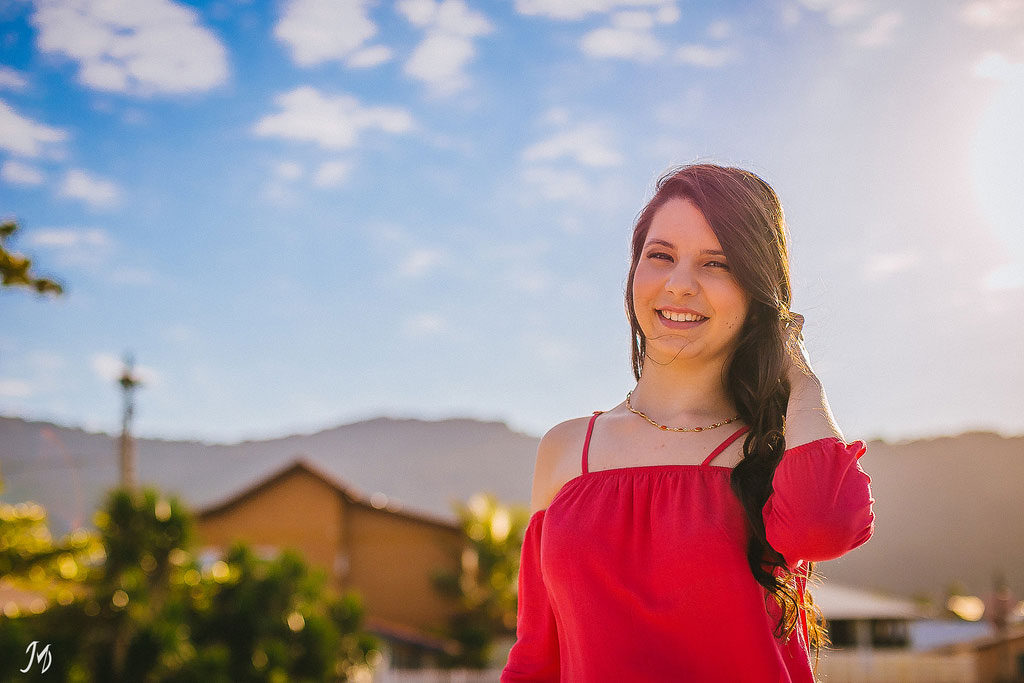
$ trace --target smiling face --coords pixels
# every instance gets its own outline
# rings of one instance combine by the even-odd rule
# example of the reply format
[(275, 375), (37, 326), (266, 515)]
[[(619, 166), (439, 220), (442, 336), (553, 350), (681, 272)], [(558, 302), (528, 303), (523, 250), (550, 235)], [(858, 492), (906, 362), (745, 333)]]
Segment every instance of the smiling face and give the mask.
[(673, 198), (665, 202), (654, 214), (633, 275), (632, 299), (637, 321), (646, 339), (646, 353), (660, 363), (678, 359), (705, 358), (710, 360), (727, 358), (735, 347), (749, 308), (750, 299), (732, 274), (720, 243), (704, 215), (689, 199)]

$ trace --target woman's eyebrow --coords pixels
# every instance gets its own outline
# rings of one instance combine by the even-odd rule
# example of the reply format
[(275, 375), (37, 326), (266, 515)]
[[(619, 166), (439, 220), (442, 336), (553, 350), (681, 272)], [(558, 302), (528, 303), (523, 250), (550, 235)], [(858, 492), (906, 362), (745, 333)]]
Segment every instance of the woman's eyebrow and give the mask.
[[(668, 241), (658, 238), (653, 238), (647, 241), (645, 246), (658, 245), (662, 245), (674, 249), (675, 245)], [(725, 252), (718, 250), (705, 249), (698, 252), (703, 255), (726, 256)]]

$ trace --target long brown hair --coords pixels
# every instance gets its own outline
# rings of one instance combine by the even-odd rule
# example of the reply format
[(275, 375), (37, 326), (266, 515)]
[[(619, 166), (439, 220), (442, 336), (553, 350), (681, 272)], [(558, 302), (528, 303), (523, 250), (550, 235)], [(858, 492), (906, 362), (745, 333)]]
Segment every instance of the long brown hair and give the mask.
[[(700, 209), (719, 241), (735, 278), (751, 299), (747, 317), (741, 329), (737, 346), (725, 369), (724, 383), (744, 422), (750, 426), (743, 443), (743, 458), (731, 473), (731, 487), (745, 509), (750, 535), (747, 550), (748, 565), (757, 582), (773, 597), (781, 611), (773, 634), (779, 639), (788, 636), (797, 625), (799, 602), (793, 575), (781, 554), (768, 543), (761, 511), (772, 491), (772, 478), (785, 450), (785, 421), (790, 389), (785, 373), (787, 325), (793, 320), (785, 222), (781, 204), (774, 190), (761, 177), (743, 169), (707, 164), (695, 164), (674, 168), (658, 179), (655, 194), (638, 215), (632, 237), (632, 256), (625, 297), (627, 313), (632, 331), (632, 368), (637, 381), (641, 377), (647, 344), (637, 318), (632, 297), (634, 275), (655, 213), (670, 199), (687, 198)], [(811, 643), (817, 650), (828, 644), (824, 621), (807, 592), (804, 607), (812, 612), (808, 624)]]

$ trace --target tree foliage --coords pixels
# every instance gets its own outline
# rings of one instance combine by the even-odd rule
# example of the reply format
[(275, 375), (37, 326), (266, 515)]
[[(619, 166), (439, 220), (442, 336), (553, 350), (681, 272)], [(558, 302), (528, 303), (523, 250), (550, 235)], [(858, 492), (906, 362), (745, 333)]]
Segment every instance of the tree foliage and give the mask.
[(63, 286), (58, 282), (52, 279), (38, 276), (31, 271), (32, 260), (20, 253), (8, 251), (6, 242), (19, 228), (15, 221), (8, 220), (0, 223), (0, 286), (7, 287), (23, 286), (33, 289), (40, 294), (52, 294), (59, 295), (63, 293)]
[(85, 530), (76, 531), (57, 543), (52, 540), (46, 521), (46, 510), (41, 506), (33, 502), (14, 504), (0, 503), (0, 576), (20, 576), (27, 580), (35, 577), (42, 580), (33, 583), (32, 590), (38, 590), (51, 585), (45, 581), (52, 573), (60, 577), (60, 567), (68, 567), (67, 562), (75, 557), (95, 549), (94, 540)]
[(476, 494), (467, 503), (457, 505), (456, 510), (466, 541), (458, 572), (438, 572), (434, 578), (434, 585), (443, 594), (458, 602), (458, 608), (450, 623), (447, 635), (459, 643), (460, 649), (445, 662), (449, 666), (485, 668), (491, 664), (493, 644), (496, 637), (514, 632), (516, 623), (518, 569), (523, 536), (528, 520), (528, 511), (522, 507), (505, 505), (489, 494)]
[[(10, 608), (0, 622), (0, 680), (57, 680), (77, 682), (165, 681), (169, 682), (344, 681), (366, 677), (378, 657), (376, 641), (361, 630), (362, 608), (355, 595), (336, 596), (326, 591), (323, 572), (311, 573), (298, 554), (289, 550), (272, 559), (260, 559), (245, 544), (236, 544), (220, 559), (205, 565), (190, 551), (194, 527), (189, 511), (177, 500), (150, 488), (135, 493), (115, 488), (95, 517), (96, 532), (79, 531), (57, 544), (48, 545), (44, 519), (35, 505), (29, 522), (0, 517), (0, 542), (7, 542), (1, 557), (19, 557), (5, 564), (8, 583), (40, 592), (39, 605), (24, 611)], [(52, 665), (44, 674), (38, 666), (21, 675), (28, 660), (25, 648), (33, 641), (51, 645)], [(34, 561), (20, 559), (24, 549)]]

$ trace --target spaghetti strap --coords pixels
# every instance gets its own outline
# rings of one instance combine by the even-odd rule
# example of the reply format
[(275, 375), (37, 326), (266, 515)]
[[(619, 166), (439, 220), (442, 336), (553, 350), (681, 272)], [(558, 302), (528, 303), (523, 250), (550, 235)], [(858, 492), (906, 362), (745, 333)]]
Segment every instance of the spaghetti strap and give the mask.
[(743, 426), (736, 431), (717, 447), (704, 461), (701, 465), (702, 467), (710, 465), (711, 461), (727, 447), (737, 438), (744, 433), (749, 430), (749, 426)]
[(589, 445), (594, 424), (597, 416), (604, 411), (594, 411), (592, 416), (590, 419), (583, 448), (581, 464), (581, 470), (582, 474), (588, 474), (588, 453)]

